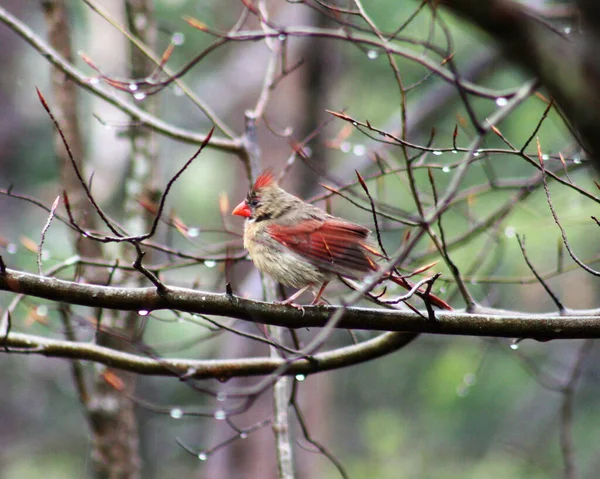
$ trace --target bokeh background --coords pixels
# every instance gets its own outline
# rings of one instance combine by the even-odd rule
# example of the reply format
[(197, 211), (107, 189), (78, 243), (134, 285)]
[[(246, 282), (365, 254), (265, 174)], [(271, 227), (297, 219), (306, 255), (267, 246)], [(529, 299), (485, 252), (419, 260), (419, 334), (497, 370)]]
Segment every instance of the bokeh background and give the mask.
[[(568, 381), (582, 348), (582, 341), (522, 342), (511, 348), (511, 340), (423, 335), (399, 352), (367, 364), (306, 378), (298, 383), (300, 402), (311, 434), (330, 450), (353, 478), (561, 478), (564, 465), (561, 450), (566, 395), (559, 390)], [(305, 146), (306, 159), (296, 157), (282, 183), (287, 189), (305, 198), (324, 198), (320, 182), (361, 195), (353, 170), (372, 177), (379, 171), (377, 157), (399, 170), (370, 182), (374, 194), (393, 211), (415, 212), (399, 148), (366, 136), (324, 110), (340, 111), (392, 133), (401, 130), (401, 96), (385, 53), (348, 42), (307, 36), (287, 39), (289, 63), (304, 62), (274, 88), (258, 132), (263, 164), (282, 172), (296, 145), (315, 132)], [(0, 479), (90, 477), (90, 432), (75, 390), (68, 361), (9, 353), (0, 355)], [(526, 266), (515, 236), (525, 235), (528, 257), (569, 308), (597, 308), (598, 282), (571, 264), (539, 183), (526, 199), (513, 205), (506, 217), (454, 247), (450, 255), (465, 276), (472, 295), (483, 304), (517, 311), (548, 312), (556, 307)], [(17, 34), (0, 24), (0, 187), (34, 197), (48, 206), (62, 191), (49, 118), (37, 100), (36, 86), (52, 104), (49, 63)], [(177, 439), (200, 452), (229, 436), (232, 431), (214, 418), (191, 417), (175, 418), (138, 405), (143, 477), (275, 477), (272, 432), (266, 427), (200, 461), (178, 445)], [(167, 206), (194, 234), (182, 235), (163, 225), (157, 239), (189, 254), (208, 258), (226, 243), (239, 251), (242, 222), (219, 213), (219, 197), (224, 191), (232, 206), (244, 197), (248, 184), (244, 166), (235, 155), (207, 149), (176, 183)], [(244, 131), (244, 111), (257, 104), (270, 54), (262, 41), (229, 43), (210, 54), (181, 79), (238, 135)], [(129, 160), (128, 116), (81, 90), (79, 120), (84, 136), (86, 175), (94, 174), (93, 193), (106, 211), (117, 218), (122, 214)], [(458, 146), (467, 147), (474, 133), (457, 89), (411, 59), (397, 58), (404, 85), (416, 84), (406, 95), (409, 141), (425, 145), (435, 128), (434, 147), (449, 148), (458, 124)], [(193, 17), (221, 31), (231, 28), (245, 6), (239, 1), (156, 0), (157, 54), (175, 38), (177, 45), (167, 65), (176, 71), (214, 41), (210, 35), (191, 28), (181, 17)], [(152, 315), (143, 340), (166, 357), (205, 358), (266, 354), (266, 348), (227, 333), (210, 337), (205, 323), (165, 314)], [(464, 78), (500, 92), (517, 88), (530, 78), (506, 61), (492, 41), (467, 22), (440, 12), (452, 35), (455, 62)], [(124, 79), (129, 68), (128, 40), (83, 2), (67, 1), (73, 32), (73, 50), (85, 53), (105, 75)], [(0, 194), (0, 251), (9, 268), (36, 271), (36, 245), (48, 213), (29, 203)], [(580, 477), (594, 477), (598, 467), (597, 442), (598, 350), (593, 344), (586, 356), (576, 391), (571, 429)], [(589, 219), (598, 206), (573, 189), (550, 182), (554, 204), (576, 253), (591, 266), (598, 260), (597, 226)], [(556, 167), (559, 151), (564, 154), (572, 183), (593, 193), (595, 172), (589, 167), (556, 109), (552, 109), (536, 136)], [(175, 379), (139, 377), (135, 396), (165, 409), (176, 407), (188, 412), (215, 408), (215, 401)], [(447, 237), (459, 237), (515, 194), (515, 189), (499, 188), (470, 195), (443, 217)], [(160, 119), (205, 134), (212, 122), (175, 85), (150, 98)], [(499, 180), (524, 179), (535, 173), (532, 165), (514, 155), (488, 154), (468, 173), (463, 190), (486, 183), (491, 172)], [(14, 330), (61, 338), (56, 305), (26, 298), (12, 317)], [(164, 272), (165, 283), (224, 292), (225, 265), (208, 260)], [(532, 133), (548, 103), (535, 94), (496, 126), (515, 145), (521, 145)], [(197, 147), (156, 134), (158, 158), (152, 180), (159, 191)], [(267, 1), (271, 19), (278, 25), (335, 28), (335, 23), (299, 2)], [(417, 10), (419, 3), (385, 0), (364, 6), (380, 31), (393, 32)], [(339, 474), (324, 456), (313, 451), (294, 425), (299, 477), (339, 478)], [(71, 231), (54, 221), (46, 237), (43, 256), (45, 268), (74, 255)], [(2, 0), (0, 6), (19, 18), (44, 39), (46, 27), (39, 1)], [(247, 261), (234, 264), (228, 272), (236, 293), (260, 298), (259, 277)], [(441, 30), (432, 31), (431, 13), (420, 13), (402, 33), (403, 37), (445, 45)], [(446, 186), (459, 157), (447, 152), (426, 156), (440, 190)], [(335, 196), (316, 204), (371, 227), (372, 215)], [(435, 268), (444, 274), (435, 291), (459, 308), (464, 305), (443, 262)], [(271, 400), (265, 396), (239, 419), (245, 427), (270, 415)], [(390, 252), (398, 248), (406, 230), (390, 220), (382, 224), (384, 242)], [(482, 121), (506, 103), (498, 99), (470, 98), (472, 108)], [(425, 240), (413, 254), (414, 266), (439, 259)], [(123, 23), (122, 1), (108, 0), (98, 3)], [(507, 148), (499, 136), (487, 135), (484, 149)], [(207, 386), (223, 391), (249, 381), (208, 382)], [(79, 322), (79, 337), (93, 339), (93, 327)], [(77, 55), (75, 65), (92, 77), (97, 74)], [(331, 345), (348, 344), (348, 333), (335, 333)], [(15, 295), (0, 292), (0, 308), (7, 308)], [(427, 170), (418, 171), (417, 185), (428, 189)], [(339, 286), (328, 293), (332, 303), (347, 290)], [(416, 56), (428, 54), (422, 46), (406, 44)], [(568, 18), (556, 25), (569, 33), (574, 26)], [(171, 257), (156, 252), (153, 261), (166, 261)], [(108, 259), (119, 253), (108, 248)], [(92, 313), (81, 307), (82, 318)], [(534, 142), (528, 149), (536, 158)]]

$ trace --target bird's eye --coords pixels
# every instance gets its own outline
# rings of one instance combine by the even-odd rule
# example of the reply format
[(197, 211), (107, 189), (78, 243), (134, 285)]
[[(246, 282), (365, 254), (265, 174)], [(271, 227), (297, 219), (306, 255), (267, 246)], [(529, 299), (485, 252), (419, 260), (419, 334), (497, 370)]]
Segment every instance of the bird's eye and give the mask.
[(252, 207), (256, 207), (259, 203), (258, 199), (256, 198), (251, 198), (248, 200), (248, 204)]

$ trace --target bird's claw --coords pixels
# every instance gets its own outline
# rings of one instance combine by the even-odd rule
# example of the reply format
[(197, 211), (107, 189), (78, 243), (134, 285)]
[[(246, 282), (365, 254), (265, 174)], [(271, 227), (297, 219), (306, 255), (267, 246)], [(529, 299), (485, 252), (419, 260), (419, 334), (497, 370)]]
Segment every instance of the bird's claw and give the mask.
[(319, 300), (315, 302), (313, 301), (311, 304), (311, 306), (331, 306), (331, 303), (327, 300), (323, 298), (320, 298)]
[(289, 301), (284, 301), (280, 304), (282, 304), (293, 307), (294, 308), (302, 312), (302, 317), (304, 317), (305, 313), (305, 309), (303, 306), (293, 302)]

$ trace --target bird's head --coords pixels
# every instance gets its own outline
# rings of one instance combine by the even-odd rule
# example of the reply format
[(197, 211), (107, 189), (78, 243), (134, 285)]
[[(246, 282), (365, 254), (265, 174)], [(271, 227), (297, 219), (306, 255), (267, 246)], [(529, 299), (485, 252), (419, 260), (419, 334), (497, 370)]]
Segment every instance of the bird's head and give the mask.
[(284, 204), (288, 195), (285, 191), (280, 188), (271, 170), (267, 169), (259, 176), (243, 201), (235, 207), (231, 214), (235, 215), (245, 217), (255, 221), (260, 221), (273, 218), (279, 215), (279, 213), (285, 209)]

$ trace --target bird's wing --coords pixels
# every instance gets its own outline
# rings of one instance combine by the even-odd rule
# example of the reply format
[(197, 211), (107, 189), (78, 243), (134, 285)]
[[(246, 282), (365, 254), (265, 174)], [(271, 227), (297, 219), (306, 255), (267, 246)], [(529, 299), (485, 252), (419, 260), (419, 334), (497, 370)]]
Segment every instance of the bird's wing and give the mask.
[(377, 266), (372, 256), (380, 256), (376, 249), (372, 246), (368, 238), (370, 233), (368, 229), (356, 224), (337, 219), (326, 219), (328, 220), (313, 219), (303, 220), (294, 225), (269, 225), (268, 230), (271, 237), (297, 254), (316, 266), (333, 273), (352, 278), (357, 278), (366, 273), (377, 270)]

